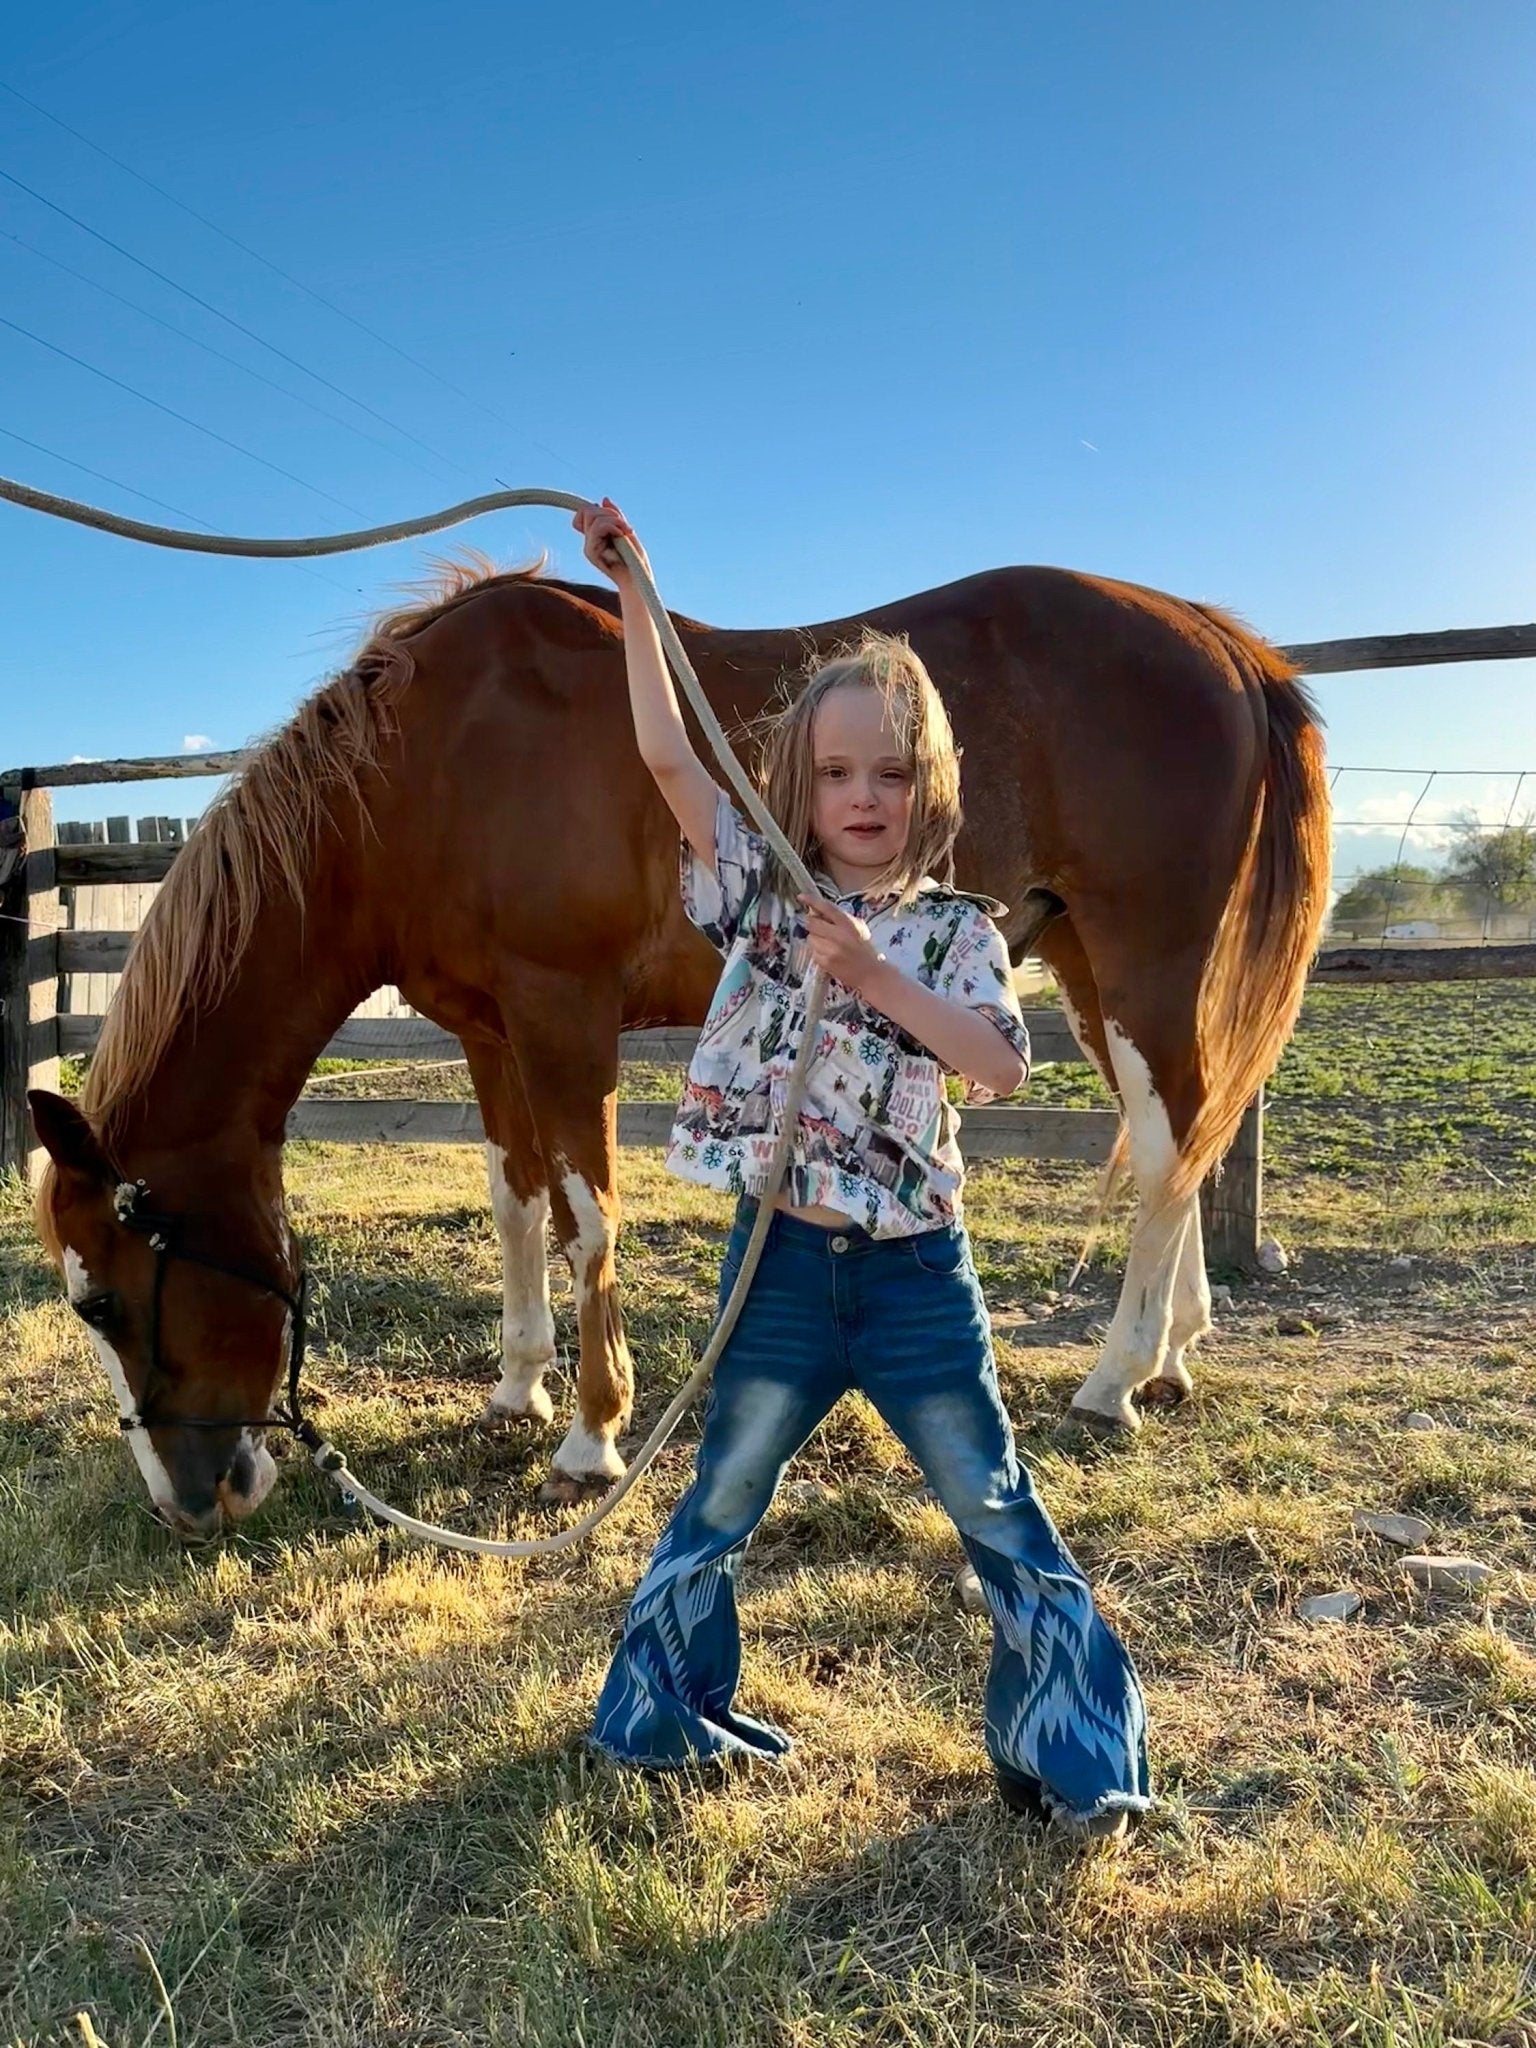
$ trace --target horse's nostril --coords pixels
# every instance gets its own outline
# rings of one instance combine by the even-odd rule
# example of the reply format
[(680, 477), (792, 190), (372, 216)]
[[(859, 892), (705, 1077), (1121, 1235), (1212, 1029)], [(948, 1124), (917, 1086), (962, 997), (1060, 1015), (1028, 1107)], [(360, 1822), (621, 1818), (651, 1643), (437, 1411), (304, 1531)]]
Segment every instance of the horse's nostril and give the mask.
[(230, 1490), (242, 1496), (250, 1493), (255, 1482), (257, 1469), (254, 1453), (249, 1445), (242, 1443), (225, 1471), (219, 1475), (220, 1484), (228, 1486)]
[(208, 1509), (189, 1510), (178, 1504), (156, 1501), (158, 1514), (174, 1532), (185, 1539), (206, 1538), (218, 1532), (224, 1520), (224, 1509), (217, 1500)]

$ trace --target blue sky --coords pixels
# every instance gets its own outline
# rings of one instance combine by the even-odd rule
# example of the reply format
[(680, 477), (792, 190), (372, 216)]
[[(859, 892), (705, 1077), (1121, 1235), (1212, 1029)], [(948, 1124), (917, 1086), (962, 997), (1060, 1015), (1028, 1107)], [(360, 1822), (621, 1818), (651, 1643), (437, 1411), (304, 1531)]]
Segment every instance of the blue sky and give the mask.
[[(225, 438), (221, 443), (0, 325), (0, 469), (53, 489), (183, 524), (120, 485), (233, 531), (311, 531), (399, 516), (509, 481), (615, 494), (638, 522), (672, 603), (727, 625), (810, 621), (1010, 560), (1080, 566), (1227, 603), (1278, 640), (1531, 619), (1536, 535), (1536, 155), (1528, 140), (1536, 16), (1524, 0), (1296, 0), (1291, 6), (871, 3), (549, 8), (105, 0), (30, 11), (8, 29), (1, 80), (0, 315)], [(0, 764), (236, 744), (280, 719), (426, 560), (412, 547), (305, 569), (160, 555), (0, 507), (6, 618)], [(1394, 772), (1340, 783), (1341, 816), (1397, 817), (1422, 785), (1404, 770), (1536, 770), (1536, 668), (1513, 664), (1322, 681), (1334, 761)], [(198, 808), (204, 784), (62, 796), (61, 815)], [(555, 520), (511, 515), (467, 536), (506, 560), (547, 543), (572, 568), (571, 538)], [(1500, 814), (1514, 781), (1437, 783), (1420, 817), (1471, 801)], [(289, 274), (290, 283), (37, 112), (42, 108)], [(1341, 867), (1396, 850), (1378, 829), (1341, 845)], [(222, 312), (224, 320), (85, 232), (89, 227)]]

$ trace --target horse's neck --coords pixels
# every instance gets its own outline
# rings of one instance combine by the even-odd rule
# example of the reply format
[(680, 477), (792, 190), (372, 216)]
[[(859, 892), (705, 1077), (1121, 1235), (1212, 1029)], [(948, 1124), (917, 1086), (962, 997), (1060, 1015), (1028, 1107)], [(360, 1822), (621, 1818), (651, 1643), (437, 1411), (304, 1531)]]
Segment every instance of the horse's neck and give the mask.
[(136, 1122), (157, 1147), (208, 1146), (227, 1152), (253, 1142), (261, 1150), (281, 1145), (285, 1119), (323, 1048), (351, 1011), (379, 985), (376, 954), (359, 933), (344, 880), (321, 873), (314, 876), (302, 908), (286, 895), (272, 899), (259, 913), (247, 945), (218, 999), (185, 1018), (143, 1090)]

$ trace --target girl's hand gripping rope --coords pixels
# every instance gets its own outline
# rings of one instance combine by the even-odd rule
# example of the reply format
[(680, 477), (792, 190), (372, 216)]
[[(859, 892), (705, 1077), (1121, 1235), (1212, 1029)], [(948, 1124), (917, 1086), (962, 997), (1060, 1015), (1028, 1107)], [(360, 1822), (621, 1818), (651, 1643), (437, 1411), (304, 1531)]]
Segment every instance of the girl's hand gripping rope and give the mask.
[(573, 515), (573, 528), (582, 535), (585, 557), (623, 593), (633, 588), (632, 577), (613, 542), (619, 535), (629, 541), (649, 574), (650, 566), (646, 554), (629, 522), (610, 498), (605, 497), (600, 504), (587, 504)]
[(801, 895), (800, 900), (808, 922), (808, 949), (815, 965), (853, 994), (868, 995), (871, 983), (877, 979), (886, 962), (872, 942), (867, 924), (824, 898)]

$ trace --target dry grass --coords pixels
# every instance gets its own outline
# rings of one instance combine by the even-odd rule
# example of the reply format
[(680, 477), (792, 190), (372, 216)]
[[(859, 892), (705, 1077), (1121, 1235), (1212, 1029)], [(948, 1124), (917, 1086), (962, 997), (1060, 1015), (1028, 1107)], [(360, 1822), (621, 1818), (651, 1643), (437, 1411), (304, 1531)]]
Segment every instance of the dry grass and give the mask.
[[(1278, 1183), (1272, 1219), (1298, 1256), (1286, 1281), (1243, 1289), (1206, 1350), (1199, 1402), (1121, 1453), (1082, 1460), (1055, 1432), (1113, 1296), (1115, 1245), (1074, 1302), (1038, 1312), (1074, 1249), (1090, 1188), (1074, 1171), (996, 1166), (977, 1174), (971, 1210), (1013, 1412), (1044, 1492), (1146, 1674), (1163, 1811), (1121, 1859), (1077, 1859), (1008, 1819), (993, 1800), (977, 1727), (987, 1631), (949, 1602), (956, 1541), (872, 1411), (845, 1403), (803, 1461), (831, 1495), (775, 1507), (745, 1573), (746, 1704), (791, 1726), (799, 1746), (786, 1768), (707, 1786), (618, 1775), (578, 1745), (625, 1600), (689, 1461), (686, 1443), (584, 1555), (504, 1568), (377, 1542), (297, 1463), (253, 1528), (207, 1550), (184, 1552), (150, 1520), (94, 1367), (31, 1243), (19, 1195), (5, 1205), (0, 1436), (0, 2038), (76, 2042), (82, 2009), (108, 2044), (192, 2044), (585, 2044), (585, 2048), (845, 2048), (845, 2044), (1350, 2044), (1392, 2048), (1536, 2042), (1536, 1627), (1532, 1204), (1511, 1190)], [(481, 1529), (537, 1527), (532, 1495), (555, 1434), (482, 1438), (470, 1426), (492, 1373), (497, 1271), (478, 1159), (469, 1149), (294, 1148), (290, 1180), (321, 1285), (315, 1384), (327, 1391), (327, 1424), (386, 1493)], [(714, 1198), (665, 1180), (652, 1154), (628, 1154), (624, 1270), (649, 1419), (701, 1340), (724, 1219)], [(1354, 1506), (1412, 1508), (1499, 1567), (1485, 1606), (1408, 1592), (1390, 1554), (1349, 1527)], [(1344, 1584), (1366, 1597), (1356, 1623), (1308, 1627), (1298, 1598)], [(1304, 1310), (1316, 1336), (1276, 1337), (1276, 1310)], [(1443, 1421), (1432, 1436), (1400, 1429), (1412, 1406)]]

